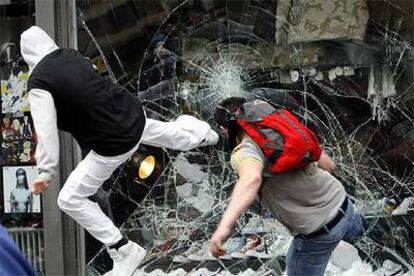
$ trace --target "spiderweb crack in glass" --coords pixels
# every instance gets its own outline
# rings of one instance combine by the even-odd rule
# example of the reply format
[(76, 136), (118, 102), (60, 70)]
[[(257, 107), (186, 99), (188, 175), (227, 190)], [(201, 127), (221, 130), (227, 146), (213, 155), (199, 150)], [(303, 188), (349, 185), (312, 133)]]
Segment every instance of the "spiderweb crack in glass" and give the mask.
[[(111, 0), (99, 5), (90, 1), (80, 1), (81, 23), (91, 41), (88, 48), (91, 58), (101, 54), (111, 79), (140, 93), (168, 79), (174, 83), (175, 91), (146, 101), (150, 115), (166, 121), (185, 113), (196, 114), (214, 125), (212, 114), (217, 103), (230, 96), (243, 96), (249, 99), (264, 98), (278, 105), (281, 95), (293, 97), (301, 107), (294, 111), (303, 121), (317, 124), (324, 148), (333, 157), (337, 165), (335, 174), (355, 200), (356, 209), (367, 218), (367, 233), (355, 244), (364, 263), (357, 272), (367, 275), (383, 266), (384, 260), (390, 260), (406, 270), (414, 268), (413, 213), (392, 216), (383, 212), (390, 198), (401, 201), (414, 195), (413, 101), (414, 97), (412, 34), (408, 36), (414, 8), (400, 2), (355, 0), (331, 10), (332, 14), (346, 8), (337, 18), (346, 13), (360, 18), (347, 17), (335, 32), (321, 26), (311, 15), (318, 15), (327, 24), (338, 24), (331, 18), (324, 18), (328, 13), (315, 10), (319, 5), (308, 7), (309, 13), (305, 15), (306, 6), (290, 5), (290, 1), (180, 1), (176, 4), (162, 1), (130, 1), (112, 6)], [(173, 272), (181, 266), (171, 261), (174, 256), (184, 256), (188, 249), (200, 249), (209, 239), (227, 204), (230, 193), (236, 178), (228, 163), (229, 153), (220, 145), (209, 149), (198, 149), (183, 153), (163, 150), (164, 162), (159, 177), (151, 183), (143, 183), (147, 190), (138, 197), (130, 190), (141, 184), (128, 181), (122, 166), (111, 180), (111, 196), (119, 195), (118, 200), (132, 201), (133, 210), (123, 218), (122, 230), (131, 238), (143, 244), (149, 252), (145, 266), (146, 273), (161, 267), (164, 272)], [(102, 260), (104, 255), (102, 250), (89, 262), (88, 273), (102, 274), (111, 268)], [(243, 260), (223, 261), (217, 260), (218, 269), (236, 274), (243, 269)], [(271, 260), (258, 260), (253, 265), (255, 271), (265, 272), (275, 267)], [(249, 210), (238, 222), (237, 229), (239, 233), (251, 215)], [(283, 238), (284, 232), (275, 227), (271, 234), (276, 238)], [(200, 269), (209, 264), (207, 260), (193, 265), (190, 269)], [(329, 266), (327, 274), (337, 275), (343, 272)], [(107, 12), (98, 16), (91, 16), (93, 9)], [(333, 0), (324, 8), (329, 9), (338, 1)], [(367, 4), (371, 17), (365, 19)], [(395, 16), (386, 16), (381, 12), (390, 13)], [(122, 45), (119, 38), (129, 42)]]

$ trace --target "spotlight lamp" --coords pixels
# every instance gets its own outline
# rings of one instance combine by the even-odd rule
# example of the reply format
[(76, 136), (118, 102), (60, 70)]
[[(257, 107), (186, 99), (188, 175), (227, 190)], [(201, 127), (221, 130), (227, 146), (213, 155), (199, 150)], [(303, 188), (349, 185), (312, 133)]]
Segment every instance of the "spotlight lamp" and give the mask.
[(144, 157), (144, 159), (140, 162), (142, 163), (137, 164), (138, 176), (141, 179), (145, 179), (152, 175), (153, 172), (155, 168), (156, 161), (154, 156), (152, 155), (148, 155)]
[(127, 164), (127, 168), (128, 168), (127, 172), (129, 175), (130, 179), (135, 179), (139, 181), (143, 180), (147, 180), (153, 175), (157, 165), (155, 156), (151, 154), (144, 151), (138, 151), (132, 155)]

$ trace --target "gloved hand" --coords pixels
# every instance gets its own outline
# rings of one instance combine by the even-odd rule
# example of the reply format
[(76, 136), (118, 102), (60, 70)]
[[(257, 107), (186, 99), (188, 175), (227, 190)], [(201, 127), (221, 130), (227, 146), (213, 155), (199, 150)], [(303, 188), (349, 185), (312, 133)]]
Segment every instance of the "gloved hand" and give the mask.
[(204, 146), (215, 145), (218, 143), (219, 139), (219, 135), (212, 129), (210, 129), (207, 134), (205, 138), (205, 139), (202, 140), (199, 146), (202, 147)]
[(219, 140), (219, 136), (211, 127), (207, 122), (200, 120), (193, 116), (187, 115), (182, 115), (177, 118), (175, 122), (179, 128), (187, 132), (191, 135), (191, 139), (197, 144), (197, 147), (200, 147), (212, 145), (216, 145)]

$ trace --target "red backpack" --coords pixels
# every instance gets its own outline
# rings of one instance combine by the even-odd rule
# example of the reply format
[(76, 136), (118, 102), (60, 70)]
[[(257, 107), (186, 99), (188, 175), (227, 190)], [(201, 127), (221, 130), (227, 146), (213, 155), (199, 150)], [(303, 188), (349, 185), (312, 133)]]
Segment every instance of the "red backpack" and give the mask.
[(285, 109), (276, 109), (268, 103), (257, 99), (256, 101), (244, 103), (241, 109), (241, 113), (238, 117), (237, 122), (250, 137), (255, 141), (269, 161), (268, 168), (268, 172), (273, 173), (279, 173), (297, 169), (303, 168), (315, 161), (318, 161), (321, 155), (321, 149), (319, 141), (314, 132), (304, 125), (291, 113)]

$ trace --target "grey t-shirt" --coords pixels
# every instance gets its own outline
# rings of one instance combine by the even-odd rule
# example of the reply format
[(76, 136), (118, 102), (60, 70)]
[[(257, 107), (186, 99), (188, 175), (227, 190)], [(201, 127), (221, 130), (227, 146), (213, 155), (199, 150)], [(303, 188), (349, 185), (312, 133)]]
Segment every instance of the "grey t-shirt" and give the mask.
[[(263, 176), (262, 191), (262, 203), (272, 214), (272, 215), (288, 228), (292, 235), (312, 233), (320, 228), (328, 222), (335, 216), (346, 197), (346, 193), (342, 184), (330, 173), (319, 168), (316, 163), (312, 163), (306, 168), (302, 170), (295, 170), (270, 176), (270, 177)], [(255, 142), (246, 134), (242, 141), (233, 151), (231, 158), (231, 165), (237, 172), (242, 163), (247, 160), (264, 163), (265, 165), (266, 159), (262, 152)]]

